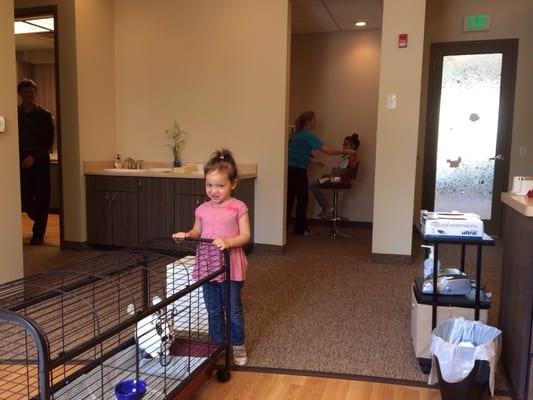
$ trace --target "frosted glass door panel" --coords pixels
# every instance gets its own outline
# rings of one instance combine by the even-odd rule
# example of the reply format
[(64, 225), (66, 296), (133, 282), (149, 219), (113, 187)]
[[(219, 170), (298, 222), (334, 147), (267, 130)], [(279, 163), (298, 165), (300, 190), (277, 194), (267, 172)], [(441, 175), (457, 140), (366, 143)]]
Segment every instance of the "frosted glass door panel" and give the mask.
[(502, 54), (492, 54), (444, 56), (439, 116), (435, 195), (435, 210), (440, 211), (456, 210), (476, 213), (486, 220), (491, 219), (495, 161), (495, 154), (497, 138), (502, 66)]

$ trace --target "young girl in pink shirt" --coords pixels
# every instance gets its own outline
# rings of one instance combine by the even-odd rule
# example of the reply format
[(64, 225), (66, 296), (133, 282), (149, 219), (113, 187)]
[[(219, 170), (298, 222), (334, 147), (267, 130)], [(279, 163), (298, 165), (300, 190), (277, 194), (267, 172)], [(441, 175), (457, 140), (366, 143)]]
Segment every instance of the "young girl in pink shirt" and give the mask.
[[(247, 265), (247, 260), (242, 247), (250, 241), (250, 225), (247, 205), (232, 196), (232, 191), (236, 187), (238, 174), (236, 163), (231, 152), (225, 148), (214, 153), (204, 168), (206, 194), (210, 200), (197, 207), (195, 211), (195, 222), (191, 230), (187, 232), (178, 232), (172, 235), (173, 239), (180, 240), (187, 238), (200, 238), (213, 239), (213, 243), (220, 250), (228, 249), (230, 256), (230, 268), (231, 286), (230, 290), (231, 324), (231, 332), (230, 339), (233, 349), (233, 357), (235, 364), (242, 366), (247, 363), (247, 355), (245, 346), (244, 325), (241, 297), (241, 291), (244, 283)], [(216, 343), (221, 343), (224, 339), (225, 325), (223, 303), (224, 305), (225, 283), (222, 276), (205, 284), (202, 288), (208, 314), (210, 339)], [(206, 268), (201, 266), (198, 260), (193, 276), (198, 280), (206, 276)]]

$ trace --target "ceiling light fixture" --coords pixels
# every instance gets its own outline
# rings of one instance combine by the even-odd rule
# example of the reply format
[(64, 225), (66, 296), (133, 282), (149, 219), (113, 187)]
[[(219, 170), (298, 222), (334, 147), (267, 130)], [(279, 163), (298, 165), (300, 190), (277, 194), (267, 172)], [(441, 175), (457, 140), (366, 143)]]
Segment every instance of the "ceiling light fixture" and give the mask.
[(45, 18), (22, 20), (18, 20), (14, 22), (14, 30), (15, 34), (37, 33), (44, 32), (54, 32), (54, 20), (51, 16), (50, 18)]
[(355, 23), (355, 26), (358, 27), (362, 27), (366, 26), (366, 22), (364, 21), (359, 21)]

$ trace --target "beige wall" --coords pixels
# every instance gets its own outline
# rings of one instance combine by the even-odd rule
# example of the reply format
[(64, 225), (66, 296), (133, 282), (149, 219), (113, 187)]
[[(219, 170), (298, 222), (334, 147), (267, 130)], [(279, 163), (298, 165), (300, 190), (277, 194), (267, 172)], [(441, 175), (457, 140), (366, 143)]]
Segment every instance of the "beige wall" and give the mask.
[(239, 163), (258, 163), (258, 178), (256, 182), (255, 240), (259, 243), (281, 245), (284, 241), (284, 189), (286, 161), (286, 109), (288, 6), (288, 0), (228, 0), (223, 2), (178, 0), (161, 0), (153, 3), (140, 0), (116, 0), (115, 5), (116, 107), (117, 151), (124, 157), (148, 160), (171, 160), (169, 149), (162, 146), (167, 142), (163, 133), (176, 118), (189, 135), (181, 158), (186, 161), (204, 161), (216, 147), (225, 146), (233, 150)]
[(19, 61), (34, 64), (51, 64), (55, 63), (55, 57), (54, 50), (29, 50), (25, 51), (17, 51), (16, 55), (17, 61)]
[[(533, 14), (533, 2), (529, 0), (502, 1), (498, 0), (429, 0), (427, 6), (425, 47), (422, 109), (419, 146), (419, 159), (417, 165), (417, 191), (415, 213), (420, 209), (422, 188), (422, 176), (424, 155), (425, 111), (427, 92), (430, 44), (434, 42), (444, 42), (519, 38), (518, 60), (514, 108), (509, 183), (514, 175), (533, 175), (533, 112), (531, 112), (531, 104), (533, 100), (533, 80), (531, 76), (533, 69), (533, 30), (530, 19)], [(484, 32), (462, 32), (462, 25), (464, 15), (490, 14), (492, 18), (492, 26), (490, 31)], [(527, 146), (527, 157), (519, 157), (520, 146)]]
[(0, 199), (0, 254), (2, 254), (2, 261), (0, 265), (0, 283), (23, 277), (21, 216), (20, 200), (18, 140), (17, 102), (16, 87), (16, 70), (15, 47), (13, 31), (13, 21), (14, 9), (12, 0), (4, 0), (0, 4), (0, 115), (4, 117), (6, 122), (6, 131), (0, 134), (0, 181), (2, 185), (2, 195)]
[(83, 162), (112, 160), (116, 151), (115, 104), (115, 74), (114, 11), (113, 2), (108, 0), (76, 0), (75, 16), (76, 22), (76, 51), (77, 73), (79, 140), (79, 158), (77, 166), (77, 178), (80, 183), (78, 193), (68, 194), (75, 196), (74, 200), (79, 206), (80, 214), (71, 228), (76, 229), (72, 237), (76, 237), (78, 242), (87, 240), (86, 229), (86, 209), (85, 186), (83, 171)]
[[(419, 117), (425, 14), (425, 0), (384, 0), (382, 37), (376, 154), (376, 166), (374, 200), (372, 253), (410, 255), (412, 248), (412, 228)], [(387, 94), (397, 94), (397, 109), (385, 109)], [(407, 33), (409, 37), (409, 46), (403, 49), (398, 48), (398, 37), (399, 33)]]
[[(374, 176), (380, 51), (381, 30), (368, 30), (357, 32), (296, 35), (292, 36), (290, 96), (290, 123), (294, 124), (295, 119), (302, 111), (313, 110), (317, 113), (318, 125), (316, 132), (323, 142), (340, 148), (344, 138), (355, 130), (360, 136), (361, 146), (358, 152), (360, 164), (357, 180), (351, 190), (343, 193), (341, 204), (341, 214), (352, 221), (372, 222)], [(326, 163), (325, 169), (310, 164), (309, 177), (316, 178), (329, 171), (339, 160), (339, 156), (330, 157), (320, 154), (318, 158)], [(312, 199), (309, 206), (308, 216), (316, 216), (321, 209)]]

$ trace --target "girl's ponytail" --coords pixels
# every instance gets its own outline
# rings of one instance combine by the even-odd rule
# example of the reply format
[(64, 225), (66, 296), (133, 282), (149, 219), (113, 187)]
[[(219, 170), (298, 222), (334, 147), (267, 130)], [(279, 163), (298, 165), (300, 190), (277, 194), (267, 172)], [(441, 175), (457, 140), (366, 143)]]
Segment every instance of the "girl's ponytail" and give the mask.
[(237, 179), (238, 173), (237, 166), (235, 160), (231, 151), (225, 148), (217, 150), (213, 152), (210, 158), (204, 167), (204, 172), (207, 176), (207, 174), (213, 171), (223, 171), (227, 173), (230, 181), (233, 182)]
[(357, 133), (353, 133), (352, 135), (345, 137), (344, 141), (345, 140), (354, 150), (357, 150), (358, 149), (360, 145), (359, 136)]

